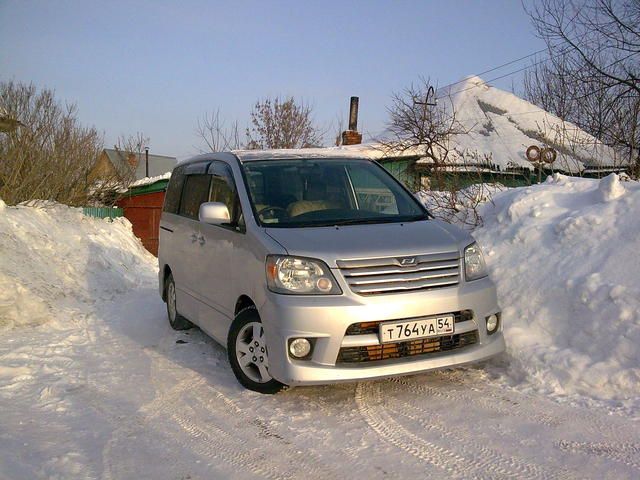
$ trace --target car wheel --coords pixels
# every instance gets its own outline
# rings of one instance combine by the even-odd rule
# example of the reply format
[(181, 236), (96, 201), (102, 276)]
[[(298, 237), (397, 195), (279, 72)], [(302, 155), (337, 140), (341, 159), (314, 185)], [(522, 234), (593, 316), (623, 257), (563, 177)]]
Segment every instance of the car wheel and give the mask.
[(287, 387), (269, 375), (269, 361), (263, 326), (255, 307), (248, 307), (237, 314), (230, 328), (227, 344), (227, 349), (230, 365), (239, 383), (248, 389), (265, 394), (276, 394)]
[(174, 330), (184, 330), (192, 328), (194, 324), (178, 313), (176, 299), (176, 289), (174, 280), (172, 274), (169, 274), (165, 283), (165, 294), (169, 323)]

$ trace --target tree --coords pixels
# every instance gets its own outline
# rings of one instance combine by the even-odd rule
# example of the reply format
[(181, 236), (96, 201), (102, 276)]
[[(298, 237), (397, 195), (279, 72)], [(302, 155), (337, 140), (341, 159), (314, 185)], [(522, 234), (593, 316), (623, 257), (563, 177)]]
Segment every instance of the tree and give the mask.
[(150, 138), (141, 132), (131, 135), (120, 135), (117, 140), (114, 148), (121, 160), (120, 164), (117, 168), (118, 180), (123, 186), (127, 186), (135, 180), (137, 165), (145, 160), (144, 156), (150, 143)]
[[(386, 138), (378, 140), (384, 156), (395, 156), (406, 154), (426, 160), (424, 166), (429, 172), (429, 182), (407, 186), (414, 191), (421, 190), (420, 196), (433, 215), (446, 221), (455, 221), (472, 226), (480, 224), (482, 220), (477, 212), (477, 206), (489, 197), (491, 189), (486, 186), (476, 165), (490, 162), (490, 158), (485, 158), (475, 152), (470, 152), (466, 156), (458, 153), (452, 159), (450, 143), (452, 136), (470, 133), (457, 119), (456, 112), (451, 97), (442, 91), (436, 100), (436, 89), (428, 79), (421, 79), (417, 84), (412, 84), (400, 92), (392, 95), (392, 103), (388, 110), (389, 119), (387, 123)], [(464, 170), (470, 183), (477, 183), (471, 188), (464, 188), (461, 176), (451, 172), (455, 167)], [(467, 165), (467, 160), (471, 160), (472, 165)], [(477, 173), (476, 179), (471, 177)]]
[(77, 107), (72, 104), (61, 105), (55, 98), (53, 91), (46, 89), (38, 91), (34, 85), (10, 81), (0, 83), (0, 107), (11, 117), (25, 125), (7, 133), (0, 133), (0, 198), (11, 205), (34, 199), (52, 200), (72, 205), (81, 205), (86, 201), (90, 186), (89, 174), (103, 145), (102, 137), (95, 128), (82, 126), (77, 119)]
[(267, 99), (256, 102), (250, 114), (250, 120), (251, 126), (246, 130), (247, 148), (252, 149), (274, 149), (281, 148), (286, 149), (315, 147), (321, 145), (323, 133), (314, 123), (312, 116), (313, 112), (311, 107), (303, 102), (298, 102), (292, 97), (284, 99), (276, 97), (272, 99)]
[(536, 63), (525, 76), (525, 93), (528, 99), (558, 116), (577, 125), (636, 163), (636, 174), (640, 173), (640, 157), (637, 152), (640, 142), (640, 2), (636, 0), (539, 0), (528, 11), (538, 35), (546, 42), (550, 59), (543, 63)]
[(389, 117), (387, 124), (386, 138), (378, 140), (387, 155), (396, 155), (408, 152), (429, 160), (432, 171), (440, 172), (448, 165), (450, 151), (449, 142), (452, 135), (468, 133), (456, 117), (456, 113), (453, 107), (453, 103), (449, 97), (444, 96), (436, 101), (435, 88), (428, 79), (421, 79), (417, 85), (413, 83), (402, 91), (392, 95), (392, 105), (387, 109)]
[(232, 122), (227, 128), (226, 122), (221, 118), (219, 108), (209, 113), (205, 113), (201, 119), (198, 119), (198, 123), (196, 129), (196, 134), (206, 146), (206, 151), (217, 152), (239, 149), (242, 145), (239, 132), (239, 126), (237, 121)]

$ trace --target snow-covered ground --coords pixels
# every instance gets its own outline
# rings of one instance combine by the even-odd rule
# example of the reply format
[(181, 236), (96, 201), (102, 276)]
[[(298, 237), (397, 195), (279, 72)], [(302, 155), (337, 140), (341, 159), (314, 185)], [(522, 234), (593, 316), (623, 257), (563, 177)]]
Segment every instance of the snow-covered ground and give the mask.
[(631, 182), (620, 185), (613, 177), (602, 182), (558, 177), (542, 185), (499, 193), (482, 208), (486, 224), (474, 233), (484, 246), (504, 310), (508, 355), (483, 366), (382, 381), (293, 389), (275, 396), (263, 396), (241, 389), (228, 367), (224, 350), (197, 330), (176, 333), (168, 327), (164, 306), (157, 293), (156, 263), (133, 236), (127, 220), (111, 222), (83, 217), (78, 210), (59, 206), (7, 207), (0, 203), (0, 478), (102, 478), (107, 479), (292, 478), (637, 478), (640, 473), (640, 422), (638, 369), (640, 188)]

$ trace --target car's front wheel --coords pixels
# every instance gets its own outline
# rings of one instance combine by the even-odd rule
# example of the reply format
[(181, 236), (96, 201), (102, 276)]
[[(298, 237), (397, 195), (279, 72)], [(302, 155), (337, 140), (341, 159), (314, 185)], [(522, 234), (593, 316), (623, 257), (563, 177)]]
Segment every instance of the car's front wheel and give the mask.
[(254, 307), (248, 307), (237, 314), (230, 328), (227, 344), (227, 350), (230, 364), (235, 375), (240, 384), (246, 388), (264, 394), (275, 394), (287, 387), (283, 384), (270, 376), (269, 371), (269, 361), (264, 329), (257, 311)]

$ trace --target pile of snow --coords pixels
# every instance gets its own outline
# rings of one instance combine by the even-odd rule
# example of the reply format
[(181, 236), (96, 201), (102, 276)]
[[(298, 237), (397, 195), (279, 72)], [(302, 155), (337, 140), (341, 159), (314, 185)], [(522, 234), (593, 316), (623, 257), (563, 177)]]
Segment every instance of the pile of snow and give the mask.
[(474, 236), (483, 246), (492, 277), (497, 284), (510, 360), (507, 377), (514, 384), (524, 382), (551, 393), (566, 396), (580, 395), (625, 406), (640, 407), (640, 183), (622, 182), (613, 174), (601, 180), (574, 178), (556, 174), (541, 185), (512, 189), (496, 194), (491, 202), (479, 207), (485, 224), (474, 231)]
[(157, 270), (157, 261), (133, 234), (130, 222), (122, 217), (113, 220), (89, 218), (83, 215), (81, 209), (49, 203), (8, 207), (0, 199), (0, 328), (29, 324), (41, 324), (51, 320), (54, 325), (58, 321), (71, 321), (85, 310), (85, 306), (100, 300), (108, 300), (139, 285), (149, 268)]

